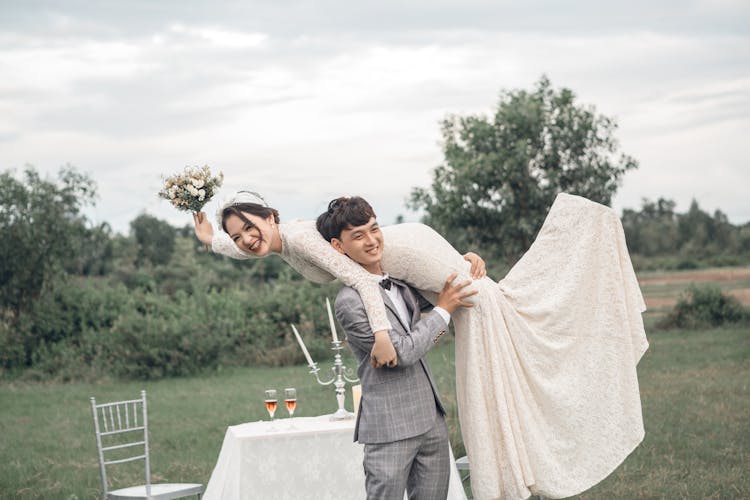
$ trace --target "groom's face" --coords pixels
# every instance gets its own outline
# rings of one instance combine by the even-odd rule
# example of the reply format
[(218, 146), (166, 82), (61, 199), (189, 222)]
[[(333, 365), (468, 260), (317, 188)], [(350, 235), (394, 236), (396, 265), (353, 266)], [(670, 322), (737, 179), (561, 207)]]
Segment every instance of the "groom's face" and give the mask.
[(345, 254), (371, 272), (376, 273), (380, 273), (380, 262), (382, 257), (383, 247), (383, 236), (376, 219), (373, 216), (367, 223), (359, 226), (353, 226), (347, 229), (343, 230), (339, 238), (333, 238), (331, 241), (332, 246), (341, 253)]

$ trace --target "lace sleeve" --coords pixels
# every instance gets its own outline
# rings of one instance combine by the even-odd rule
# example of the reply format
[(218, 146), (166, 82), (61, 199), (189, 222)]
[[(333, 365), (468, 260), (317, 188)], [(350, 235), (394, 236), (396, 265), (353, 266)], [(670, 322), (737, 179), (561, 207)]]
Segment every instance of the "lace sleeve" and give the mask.
[(346, 256), (333, 249), (330, 245), (312, 225), (312, 230), (297, 234), (292, 243), (295, 253), (309, 263), (321, 270), (326, 271), (357, 291), (362, 299), (373, 332), (384, 330), (390, 330), (391, 326), (387, 318), (383, 299), (376, 281), (372, 277), (370, 273)]
[(239, 260), (246, 260), (253, 257), (239, 249), (228, 234), (222, 230), (214, 231), (214, 233), (211, 244), (213, 252), (220, 254)]
[[(454, 283), (470, 280), (470, 264), (439, 234), (427, 225), (416, 223), (405, 223), (382, 228), (385, 240), (382, 264), (384, 270), (394, 277), (402, 280), (420, 290), (429, 301), (434, 302), (449, 275), (454, 272), (458, 275)], [(473, 302), (471, 297), (466, 301)], [(472, 290), (471, 286), (465, 290)]]

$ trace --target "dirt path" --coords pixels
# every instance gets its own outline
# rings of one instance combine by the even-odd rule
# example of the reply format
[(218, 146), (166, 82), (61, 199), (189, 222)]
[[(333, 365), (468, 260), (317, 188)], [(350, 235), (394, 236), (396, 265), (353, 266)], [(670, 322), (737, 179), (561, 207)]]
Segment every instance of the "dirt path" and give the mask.
[(711, 269), (688, 271), (679, 271), (675, 272), (650, 275), (638, 278), (640, 285), (658, 285), (681, 284), (715, 282), (737, 281), (746, 279), (750, 279), (750, 266), (743, 268)]
[[(638, 280), (641, 287), (648, 285), (654, 287), (676, 285), (682, 285), (686, 286), (692, 283), (714, 283), (719, 286), (725, 286), (733, 282), (745, 281), (750, 280), (750, 267), (708, 269), (701, 270), (669, 272), (643, 276), (639, 276)], [(648, 309), (658, 309), (672, 307), (677, 301), (677, 295), (667, 297), (661, 296), (649, 296), (658, 294), (657, 290), (651, 288), (649, 292), (644, 295)], [(750, 305), (750, 288), (736, 288), (725, 292), (735, 297), (743, 304)], [(670, 294), (675, 293), (673, 289)]]

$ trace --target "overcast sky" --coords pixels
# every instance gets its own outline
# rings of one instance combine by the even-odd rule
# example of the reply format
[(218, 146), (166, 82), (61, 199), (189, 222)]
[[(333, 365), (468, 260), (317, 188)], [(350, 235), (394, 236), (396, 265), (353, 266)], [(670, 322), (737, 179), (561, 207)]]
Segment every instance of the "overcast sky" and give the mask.
[(392, 222), (398, 214), (417, 219), (403, 204), (412, 187), (429, 185), (432, 169), (442, 161), (439, 122), (449, 114), (492, 113), (502, 89), (530, 88), (545, 73), (556, 87), (570, 87), (582, 102), (617, 120), (622, 151), (637, 158), (641, 168), (626, 174), (613, 206), (638, 208), (642, 197), (675, 199), (681, 212), (694, 196), (705, 210), (722, 209), (735, 224), (750, 221), (750, 1), (734, 0), (598, 2), (439, 0), (358, 2), (349, 0), (301, 1), (66, 1), (0, 0), (0, 169), (22, 170), (28, 163), (49, 174), (68, 163), (91, 175), (99, 187), (99, 199), (90, 217), (125, 233), (131, 220), (144, 211), (182, 226), (191, 219), (156, 197), (162, 177), (190, 165), (208, 164), (226, 175), (224, 191), (247, 187), (259, 191), (287, 218), (314, 218), (335, 195), (358, 194), (371, 200), (382, 222)]

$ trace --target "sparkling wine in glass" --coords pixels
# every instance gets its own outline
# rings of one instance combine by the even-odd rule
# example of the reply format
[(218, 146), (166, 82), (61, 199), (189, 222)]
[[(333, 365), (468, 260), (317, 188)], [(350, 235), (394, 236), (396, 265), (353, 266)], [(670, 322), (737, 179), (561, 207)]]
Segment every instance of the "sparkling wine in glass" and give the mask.
[(296, 388), (285, 388), (285, 405), (291, 419), (296, 408), (296, 403), (297, 399)]
[(277, 406), (277, 392), (274, 388), (270, 390), (265, 390), (265, 405), (270, 417), (273, 423), (274, 416)]
[(294, 426), (292, 420), (293, 415), (296, 408), (297, 399), (296, 388), (286, 388), (284, 392), (285, 401), (285, 405), (287, 410), (289, 414), (289, 428), (293, 430)]

